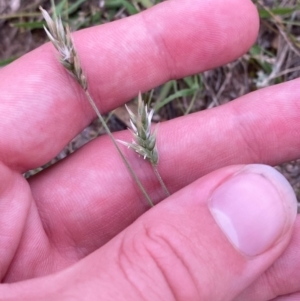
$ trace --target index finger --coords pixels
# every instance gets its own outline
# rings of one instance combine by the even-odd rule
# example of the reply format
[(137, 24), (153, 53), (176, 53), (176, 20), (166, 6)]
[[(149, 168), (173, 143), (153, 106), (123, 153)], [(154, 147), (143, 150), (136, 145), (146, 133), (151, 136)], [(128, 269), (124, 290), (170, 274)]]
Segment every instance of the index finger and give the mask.
[[(101, 112), (106, 112), (120, 105), (141, 91), (148, 90), (169, 80), (182, 77), (224, 64), (243, 54), (252, 44), (256, 36), (258, 28), (258, 19), (254, 5), (248, 0), (211, 1), (191, 0), (182, 1), (172, 0), (160, 4), (140, 14), (118, 21), (84, 30), (74, 33), (74, 41), (81, 60), (81, 64), (87, 76), (91, 93)], [(16, 170), (23, 171), (42, 165), (52, 158), (78, 133), (95, 117), (80, 88), (57, 61), (57, 55), (53, 47), (47, 44), (26, 55), (0, 71), (0, 113), (2, 117), (0, 121), (0, 160)]]

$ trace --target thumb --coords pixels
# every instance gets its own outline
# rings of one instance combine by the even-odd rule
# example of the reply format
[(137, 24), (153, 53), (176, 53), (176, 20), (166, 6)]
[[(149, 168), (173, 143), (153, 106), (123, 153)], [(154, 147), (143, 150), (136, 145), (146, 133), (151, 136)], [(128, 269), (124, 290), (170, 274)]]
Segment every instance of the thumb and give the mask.
[[(71, 268), (54, 276), (49, 276), (44, 280), (35, 280), (33, 287), (39, 288), (44, 286), (40, 282), (44, 281), (49, 287), (46, 295), (75, 296), (82, 300), (182, 300), (221, 301), (232, 300), (248, 286), (276, 260), (288, 244), (297, 212), (297, 203), (293, 191), (287, 181), (273, 168), (262, 165), (251, 165), (247, 166), (233, 166), (218, 170), (202, 178), (173, 195), (163, 202), (150, 210), (106, 245)], [(41, 300), (46, 294), (40, 290), (34, 294)], [(22, 297), (27, 290), (32, 295), (34, 290), (23, 288)]]

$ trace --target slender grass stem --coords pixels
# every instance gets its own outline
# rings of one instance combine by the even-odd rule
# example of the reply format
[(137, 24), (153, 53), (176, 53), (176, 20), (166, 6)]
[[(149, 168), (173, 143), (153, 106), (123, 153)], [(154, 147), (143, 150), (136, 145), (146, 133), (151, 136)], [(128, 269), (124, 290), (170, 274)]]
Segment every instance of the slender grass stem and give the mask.
[(153, 207), (154, 205), (150, 197), (144, 188), (142, 184), (133, 170), (131, 166), (128, 161), (123, 154), (118, 145), (110, 130), (101, 114), (91, 96), (88, 90), (84, 90), (87, 98), (90, 104), (97, 115), (102, 124), (102, 125), (111, 139), (113, 143), (120, 155), (126, 166), (142, 192), (146, 198), (150, 206)]
[(160, 184), (164, 190), (167, 196), (170, 196), (170, 193), (167, 188), (158, 170), (156, 165), (152, 164), (151, 164), (153, 168), (155, 174)]

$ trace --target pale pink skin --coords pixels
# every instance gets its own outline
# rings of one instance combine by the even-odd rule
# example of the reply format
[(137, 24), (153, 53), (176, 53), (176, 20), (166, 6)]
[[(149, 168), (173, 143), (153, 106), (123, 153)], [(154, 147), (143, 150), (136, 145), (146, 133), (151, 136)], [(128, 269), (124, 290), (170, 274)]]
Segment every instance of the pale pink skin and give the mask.
[[(179, 192), (131, 226), (126, 228), (148, 209), (147, 204), (107, 136), (102, 137), (87, 145), (70, 157), (27, 182), (20, 173), (44, 164), (57, 155), (61, 149), (96, 117), (80, 88), (57, 61), (57, 55), (52, 45), (45, 44), (0, 71), (0, 276), (4, 284), (0, 284), (0, 300), (25, 300), (68, 300), (73, 297), (84, 300), (155, 300), (155, 295), (164, 300), (230, 300), (241, 294), (236, 300), (269, 300), (277, 296), (300, 292), (300, 218), (297, 219), (292, 240), (283, 255), (264, 273), (287, 245), (284, 241), (249, 270), (248, 259), (231, 252), (231, 245), (212, 224), (206, 205), (199, 214), (200, 225), (191, 232), (186, 244), (196, 239), (199, 254), (190, 257), (191, 265), (202, 266), (201, 279), (195, 280), (186, 266), (179, 269), (169, 284), (164, 275), (172, 272), (173, 266), (178, 260), (172, 250), (158, 250), (151, 255), (143, 243), (149, 234), (141, 229), (145, 224), (167, 237), (171, 231), (163, 207), (181, 210), (180, 225), (183, 229), (190, 225), (193, 212), (189, 206), (182, 206), (196, 190), (200, 198), (208, 191), (199, 187), (212, 185), (238, 170), (240, 166), (224, 168), (197, 181), (200, 177), (228, 165), (259, 163), (274, 165), (300, 157), (300, 81), (296, 80), (248, 94), (224, 106), (162, 123), (159, 128), (158, 141), (161, 174), (171, 192)], [(216, 67), (236, 59), (248, 50), (256, 39), (259, 25), (256, 9), (249, 0), (184, 0), (172, 0), (161, 4), (138, 15), (105, 25), (83, 30), (74, 34), (74, 41), (89, 83), (89, 89), (101, 112), (106, 112), (120, 106), (141, 91), (147, 91), (171, 79), (179, 78)], [(123, 148), (156, 204), (165, 197), (148, 164)], [(114, 136), (128, 141), (131, 134), (125, 131)], [(156, 265), (158, 254), (167, 255), (162, 266)], [(298, 300), (295, 295), (276, 300)], [(185, 296), (182, 287), (188, 288), (191, 295)], [(251, 287), (246, 288), (257, 278)], [(18, 281), (34, 278), (25, 282)]]

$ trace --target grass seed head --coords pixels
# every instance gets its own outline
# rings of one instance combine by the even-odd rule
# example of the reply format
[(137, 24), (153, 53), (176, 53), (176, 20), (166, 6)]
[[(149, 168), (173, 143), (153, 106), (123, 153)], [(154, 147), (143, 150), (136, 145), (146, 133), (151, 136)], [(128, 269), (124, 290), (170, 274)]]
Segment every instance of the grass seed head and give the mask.
[(86, 92), (87, 89), (87, 81), (85, 76), (82, 70), (77, 52), (76, 52), (69, 27), (70, 26), (64, 26), (60, 17), (57, 17), (54, 21), (50, 16), (47, 11), (40, 7), (43, 16), (48, 27), (44, 26), (44, 29), (48, 37), (56, 49), (59, 53), (59, 61), (65, 68), (77, 81)]
[(149, 111), (147, 106), (142, 99), (141, 94), (139, 94), (138, 99), (138, 112), (137, 116), (126, 106), (128, 112), (130, 117), (131, 131), (134, 137), (134, 139), (132, 143), (127, 142), (119, 140), (119, 142), (132, 149), (140, 155), (145, 159), (149, 160), (153, 165), (157, 165), (158, 161), (158, 153), (156, 145), (157, 126), (153, 133), (151, 130), (151, 122), (154, 112), (154, 110)]

